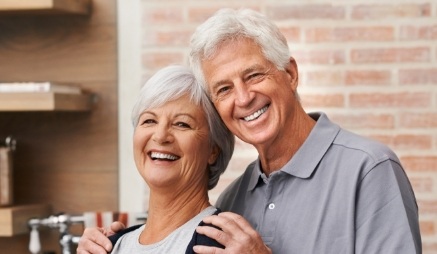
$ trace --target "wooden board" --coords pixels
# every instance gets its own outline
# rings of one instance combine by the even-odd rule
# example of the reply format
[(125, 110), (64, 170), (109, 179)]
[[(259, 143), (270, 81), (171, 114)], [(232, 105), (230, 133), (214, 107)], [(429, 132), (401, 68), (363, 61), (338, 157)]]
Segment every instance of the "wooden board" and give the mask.
[(27, 224), (28, 220), (32, 218), (41, 218), (49, 216), (51, 212), (49, 205), (22, 205), (20, 206), (5, 207), (1, 208), (0, 206), (0, 236), (13, 236), (21, 234), (27, 234), (30, 232), (29, 228)]
[(0, 111), (86, 111), (91, 109), (92, 103), (92, 96), (89, 94), (66, 94), (47, 92), (41, 93), (0, 93)]
[(2, 0), (0, 3), (0, 14), (41, 14), (80, 14), (85, 15), (89, 14), (91, 9), (90, 7), (91, 1), (89, 0)]

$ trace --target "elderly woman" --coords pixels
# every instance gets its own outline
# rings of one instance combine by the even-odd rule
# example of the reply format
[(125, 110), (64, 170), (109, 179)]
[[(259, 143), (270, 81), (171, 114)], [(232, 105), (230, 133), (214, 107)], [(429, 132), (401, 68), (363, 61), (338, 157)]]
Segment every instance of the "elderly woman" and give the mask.
[[(134, 158), (138, 171), (150, 188), (149, 208), (147, 222), (143, 225), (128, 229), (118, 234), (112, 253), (192, 253), (192, 247), (198, 240), (205, 244), (220, 246), (217, 242), (195, 232), (196, 227), (201, 224), (204, 217), (214, 214), (218, 210), (209, 203), (208, 191), (217, 185), (220, 175), (224, 172), (233, 153), (234, 137), (224, 125), (208, 98), (188, 68), (180, 66), (170, 66), (162, 69), (149, 79), (140, 92), (139, 98), (133, 110), (132, 119), (135, 130), (133, 138)], [(90, 253), (83, 248), (86, 242), (80, 242), (77, 251), (81, 253)], [(105, 253), (110, 250), (94, 249), (91, 253)]]

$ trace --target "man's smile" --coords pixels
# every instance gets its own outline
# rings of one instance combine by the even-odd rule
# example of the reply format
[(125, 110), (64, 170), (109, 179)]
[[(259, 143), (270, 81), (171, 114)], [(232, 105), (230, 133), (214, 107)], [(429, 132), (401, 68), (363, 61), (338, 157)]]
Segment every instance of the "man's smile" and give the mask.
[(252, 121), (260, 117), (263, 113), (267, 111), (267, 110), (270, 105), (267, 105), (265, 106), (252, 114), (243, 118), (246, 122)]

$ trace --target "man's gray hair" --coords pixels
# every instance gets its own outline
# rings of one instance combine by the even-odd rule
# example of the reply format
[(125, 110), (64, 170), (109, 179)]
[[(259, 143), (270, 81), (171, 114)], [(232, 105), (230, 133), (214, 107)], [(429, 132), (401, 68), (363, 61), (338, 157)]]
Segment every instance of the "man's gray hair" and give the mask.
[(277, 69), (284, 70), (290, 59), (290, 54), (287, 42), (285, 38), (276, 25), (266, 17), (260, 13), (250, 9), (243, 9), (237, 10), (225, 8), (218, 11), (197, 28), (191, 38), (190, 64), (194, 74), (198, 80), (209, 94), (209, 89), (202, 71), (201, 63), (206, 60), (214, 56), (222, 43), (243, 38), (247, 38), (253, 40), (261, 49), (265, 57), (275, 65)]

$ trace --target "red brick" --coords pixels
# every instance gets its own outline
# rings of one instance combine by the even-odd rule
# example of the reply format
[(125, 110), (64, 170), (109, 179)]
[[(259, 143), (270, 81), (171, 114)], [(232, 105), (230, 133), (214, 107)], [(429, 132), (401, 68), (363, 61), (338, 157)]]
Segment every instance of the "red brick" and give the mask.
[(435, 183), (433, 181), (430, 177), (423, 177), (409, 176), (409, 179), (415, 193), (428, 193), (432, 192), (435, 187), (433, 187)]
[(400, 122), (399, 120), (400, 127), (415, 128), (437, 128), (437, 112), (421, 113), (408, 113), (408, 112), (400, 115)]
[(394, 39), (394, 27), (335, 27), (333, 28), (329, 27), (324, 28), (309, 28), (305, 30), (305, 42), (337, 42), (360, 41), (389, 41)]
[(431, 69), (417, 69), (399, 70), (399, 83), (403, 85), (422, 84), (430, 84), (437, 85), (437, 68), (433, 68)]
[(343, 73), (340, 71), (310, 71), (306, 73), (306, 80), (305, 85), (310, 86), (336, 86), (343, 85)]
[(410, 93), (406, 92), (400, 93), (378, 93), (352, 93), (350, 96), (350, 107), (363, 107), (372, 108), (391, 107), (425, 107), (430, 106), (431, 102), (431, 95), (428, 93)]
[(165, 52), (160, 53), (156, 52), (144, 52), (143, 54), (142, 61), (143, 67), (148, 68), (155, 69), (161, 67), (163, 67), (170, 64), (179, 64), (183, 63), (184, 58), (184, 54), (183, 53)]
[(299, 42), (301, 41), (301, 29), (297, 27), (280, 27), (280, 29), (282, 33), (285, 37), (288, 43)]
[(143, 11), (142, 15), (143, 19), (142, 20), (142, 24), (146, 26), (149, 26), (153, 24), (161, 24), (165, 23), (174, 24), (179, 24), (183, 22), (184, 22), (183, 13), (183, 9), (181, 8), (169, 8), (165, 7), (167, 8), (144, 8)]
[(422, 246), (423, 254), (436, 254), (437, 252), (437, 242), (433, 241), (435, 242), (428, 241), (424, 239), (423, 240)]
[(425, 236), (431, 236), (435, 234), (436, 232), (436, 226), (434, 221), (421, 221), (420, 224), (420, 230), (422, 235)]
[(380, 20), (392, 18), (406, 18), (425, 17), (429, 17), (431, 12), (431, 4), (397, 4), (393, 5), (385, 4), (374, 4), (370, 5), (357, 5), (352, 7), (351, 16), (352, 19), (357, 19)]
[(364, 49), (355, 49), (351, 51), (351, 61), (354, 63), (382, 63), (405, 62), (429, 62), (430, 60), (431, 49), (428, 47), (415, 47), (413, 48), (394, 48)]
[[(209, 6), (205, 7), (192, 7), (188, 9), (188, 20), (197, 24), (199, 24), (204, 21), (210, 17), (217, 11), (222, 8), (232, 8), (237, 9), (240, 7), (234, 6), (234, 7), (226, 5), (215, 5), (215, 2), (214, 5), (210, 4)], [(261, 12), (259, 5), (250, 5), (246, 4), (245, 6), (244, 4), (244, 8), (248, 8)]]
[(391, 84), (392, 74), (391, 76), (391, 71), (386, 71), (366, 70), (358, 70), (354, 71), (348, 71), (346, 72), (345, 83), (347, 85), (389, 85)]
[(400, 39), (405, 40), (433, 40), (437, 39), (437, 25), (433, 25), (413, 26), (410, 25), (406, 26), (401, 26), (400, 29)]
[(341, 94), (301, 94), (301, 101), (304, 108), (307, 107), (344, 107), (345, 102), (344, 96)]
[(292, 56), (296, 59), (298, 65), (301, 64), (341, 64), (345, 63), (345, 57), (346, 59), (345, 52), (342, 50), (319, 50), (297, 51), (293, 51), (293, 48), (291, 48), (291, 52)]
[(418, 205), (420, 213), (423, 214), (435, 214), (437, 211), (437, 200), (417, 200)]
[(188, 18), (190, 22), (195, 22), (199, 24), (207, 19), (215, 13), (221, 7), (197, 7), (195, 8), (193, 7), (188, 10)]
[(430, 235), (434, 235), (436, 232), (435, 226), (435, 222), (433, 221), (420, 221), (420, 230), (422, 235), (425, 236)]
[[(414, 156), (410, 155), (412, 156), (403, 156), (400, 158), (405, 169), (411, 171), (424, 171), (437, 173), (437, 156)], [(437, 206), (437, 202), (436, 200), (436, 204)], [(436, 206), (436, 210), (437, 212), (437, 208)]]
[(282, 20), (305, 19), (332, 19), (336, 20), (345, 18), (345, 6), (338, 5), (316, 4), (312, 5), (310, 4), (308, 5), (280, 5), (267, 7), (266, 12), (268, 16), (275, 20)]
[(343, 127), (347, 129), (371, 128), (378, 129), (394, 129), (394, 115), (384, 114), (379, 115), (371, 114), (358, 114), (354, 115), (348, 114), (329, 114), (329, 118)]
[(401, 134), (403, 135), (371, 135), (370, 137), (379, 141), (387, 145), (393, 149), (398, 151), (401, 150), (419, 149), (424, 150), (432, 148), (432, 136), (428, 135)]
[(188, 45), (193, 31), (181, 29), (166, 31), (149, 31), (146, 33), (144, 33), (145, 36), (143, 41), (145, 46), (184, 46)]

